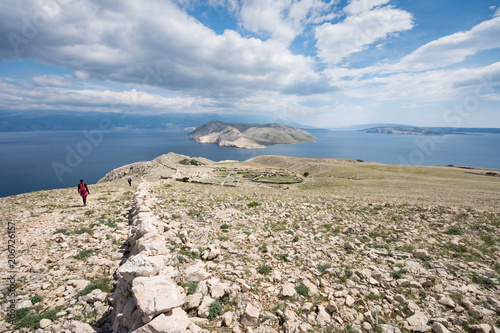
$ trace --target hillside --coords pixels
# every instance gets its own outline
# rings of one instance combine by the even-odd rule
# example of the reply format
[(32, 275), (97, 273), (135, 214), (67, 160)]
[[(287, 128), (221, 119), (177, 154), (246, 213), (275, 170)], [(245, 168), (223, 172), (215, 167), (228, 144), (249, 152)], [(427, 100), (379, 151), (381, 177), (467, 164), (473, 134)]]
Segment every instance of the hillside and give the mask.
[[(17, 326), (41, 327), (38, 332), (442, 332), (498, 332), (500, 308), (500, 171), (475, 168), (402, 166), (343, 159), (308, 159), (279, 156), (259, 156), (245, 162), (217, 162), (170, 153), (150, 161), (136, 163), (113, 170), (97, 184), (89, 184), (88, 206), (83, 207), (75, 188), (36, 192), (0, 198), (2, 231), (1, 245), (7, 249), (7, 223), (16, 227), (16, 297), (9, 296), (7, 251), (1, 253), (2, 281), (0, 331), (12, 331), (14, 327), (5, 322), (10, 304), (17, 305)], [(130, 188), (126, 181), (129, 176), (134, 180)]]
[(447, 127), (422, 127), (402, 125), (396, 125), (394, 126), (379, 126), (358, 130), (358, 132), (370, 133), (389, 134), (417, 135), (434, 135), (457, 134), (477, 134), (492, 133), (496, 134), (500, 133), (500, 128), (469, 128)]
[(215, 143), (221, 146), (231, 146), (240, 148), (255, 149), (261, 149), (271, 145), (280, 144), (289, 144), (314, 141), (317, 137), (303, 130), (297, 128), (276, 123), (270, 124), (227, 123), (218, 121), (211, 121), (199, 127), (189, 134), (189, 138), (199, 143)]

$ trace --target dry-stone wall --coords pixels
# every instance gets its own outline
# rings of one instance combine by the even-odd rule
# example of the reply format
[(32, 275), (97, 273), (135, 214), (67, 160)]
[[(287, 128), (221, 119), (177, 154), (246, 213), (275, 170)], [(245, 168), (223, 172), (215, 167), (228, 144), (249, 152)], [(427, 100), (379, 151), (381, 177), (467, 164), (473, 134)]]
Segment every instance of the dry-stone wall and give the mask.
[[(130, 213), (129, 218), (131, 224), (129, 233), (130, 255), (128, 259), (117, 271), (117, 275), (120, 280), (112, 299), (115, 309), (115, 318), (112, 331), (117, 333), (126, 332), (142, 333), (151, 332), (203, 332), (201, 328), (189, 319), (187, 313), (180, 307), (185, 304), (187, 299), (184, 289), (175, 283), (174, 279), (179, 273), (171, 264), (174, 259), (165, 245), (167, 240), (173, 237), (175, 233), (171, 231), (169, 226), (158, 220), (150, 209), (151, 202), (146, 183), (142, 183), (138, 186), (135, 196), (135, 205)], [(202, 267), (201, 261), (189, 277), (193, 279), (206, 276)]]

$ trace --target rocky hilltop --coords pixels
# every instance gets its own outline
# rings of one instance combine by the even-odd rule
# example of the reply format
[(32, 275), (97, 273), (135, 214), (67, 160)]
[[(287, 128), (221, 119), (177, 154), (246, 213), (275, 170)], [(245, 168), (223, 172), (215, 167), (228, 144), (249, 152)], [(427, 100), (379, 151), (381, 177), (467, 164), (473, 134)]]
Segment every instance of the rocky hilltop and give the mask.
[[(462, 332), (499, 332), (500, 296), (500, 179), (487, 175), (498, 170), (468, 169), (447, 166), (425, 167), (408, 167), (341, 159), (306, 159), (277, 156), (260, 156), (246, 162), (217, 162), (168, 153), (152, 161), (135, 163), (112, 171), (97, 184), (89, 184), (90, 194), (87, 207), (83, 207), (75, 188), (35, 192), (0, 199), (2, 231), (0, 241), (2, 248), (8, 249), (7, 226), (15, 226), (15, 251), (1, 251), (0, 267), (2, 273), (0, 332), (135, 332)], [(9, 263), (8, 255), (15, 257), (15, 264)], [(130, 177), (134, 180), (130, 187), (125, 180)]]
[(261, 149), (271, 145), (280, 144), (290, 144), (304, 142), (311, 142), (317, 139), (317, 137), (303, 130), (293, 127), (276, 123), (270, 124), (256, 124), (234, 123), (229, 123), (217, 121), (211, 121), (199, 127), (189, 134), (189, 138), (199, 143), (215, 143), (221, 146), (231, 146), (240, 148), (255, 149)]

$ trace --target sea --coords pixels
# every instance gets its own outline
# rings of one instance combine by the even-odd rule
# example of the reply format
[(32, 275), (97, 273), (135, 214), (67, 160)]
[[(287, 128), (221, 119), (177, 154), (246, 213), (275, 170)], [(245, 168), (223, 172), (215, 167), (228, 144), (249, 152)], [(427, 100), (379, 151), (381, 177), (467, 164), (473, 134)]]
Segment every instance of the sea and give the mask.
[(364, 161), (410, 165), (454, 165), (500, 169), (500, 134), (424, 136), (365, 133), (352, 131), (315, 130), (307, 130), (318, 137), (315, 142), (272, 146), (265, 149), (239, 149), (231, 147), (220, 147), (214, 144), (200, 144), (188, 139), (187, 130), (88, 131), (18, 132), (0, 132), (0, 197), (41, 190), (60, 188), (75, 187), (81, 178), (88, 184), (94, 184), (107, 173), (115, 168), (135, 162), (152, 160), (158, 156), (170, 152), (178, 153), (192, 157), (204, 157), (214, 161), (231, 160), (244, 161), (259, 155), (279, 155), (310, 158), (344, 158), (359, 159)]

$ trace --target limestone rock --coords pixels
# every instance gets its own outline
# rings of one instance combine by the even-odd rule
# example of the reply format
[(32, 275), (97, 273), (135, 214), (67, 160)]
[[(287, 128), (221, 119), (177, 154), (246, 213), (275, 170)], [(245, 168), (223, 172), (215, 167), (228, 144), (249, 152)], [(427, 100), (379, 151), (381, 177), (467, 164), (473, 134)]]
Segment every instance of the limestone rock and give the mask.
[(432, 327), (432, 331), (436, 333), (450, 333), (450, 332), (445, 326), (440, 323), (436, 322), (435, 321)]
[(96, 333), (97, 331), (90, 325), (89, 324), (77, 321), (71, 321), (68, 325), (68, 329), (73, 333)]
[(198, 260), (191, 265), (185, 269), (183, 273), (183, 277), (185, 282), (198, 282), (208, 278), (210, 275), (205, 269), (206, 266), (202, 261)]
[(125, 264), (118, 268), (117, 273), (119, 277), (124, 279), (128, 282), (131, 282), (134, 278), (139, 277), (150, 277), (159, 273), (164, 268), (168, 261), (168, 257), (160, 255), (156, 256), (148, 256), (140, 253), (136, 255), (129, 258)]
[(133, 331), (133, 333), (163, 333), (167, 332), (172, 333), (184, 333), (191, 323), (187, 315), (182, 309), (178, 308), (174, 308), (173, 310), (167, 313), (163, 313), (161, 314), (145, 325)]
[(418, 259), (423, 259), (428, 257), (429, 255), (427, 250), (423, 249), (414, 249), (412, 253), (413, 257), (417, 258)]
[(259, 315), (259, 310), (254, 306), (250, 303), (247, 303), (244, 313), (242, 317), (242, 324), (245, 326), (254, 326), (258, 323)]
[(198, 308), (198, 316), (202, 317), (203, 318), (207, 318), (209, 315), (209, 310), (211, 305), (214, 300), (214, 299), (208, 296), (204, 296), (206, 297), (203, 297), (202, 301), (199, 307)]
[(181, 306), (185, 303), (186, 297), (182, 288), (178, 288), (176, 284), (167, 276), (156, 276), (151, 278), (143, 277), (139, 277), (133, 280), (132, 287), (132, 292), (138, 308), (148, 321), (152, 319), (157, 314), (167, 312), (174, 308)]

